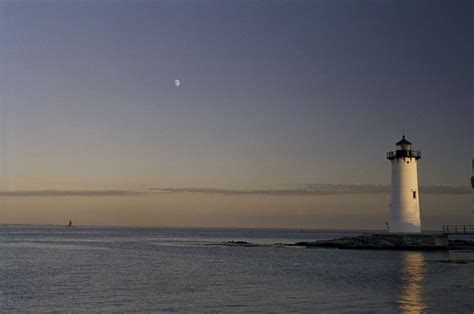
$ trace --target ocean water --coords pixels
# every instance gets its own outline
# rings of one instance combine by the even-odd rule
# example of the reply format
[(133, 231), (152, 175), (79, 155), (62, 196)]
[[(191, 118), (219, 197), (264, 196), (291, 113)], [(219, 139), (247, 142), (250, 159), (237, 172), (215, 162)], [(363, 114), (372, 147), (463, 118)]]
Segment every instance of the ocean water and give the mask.
[[(102, 228), (94, 227), (75, 227), (5, 226), (0, 228), (0, 312), (31, 311), (35, 312), (58, 311), (90, 312), (94, 311), (208, 312), (384, 312), (459, 312), (472, 313), (474, 309), (474, 261), (474, 252), (451, 251), (446, 252), (375, 251), (300, 248), (276, 244), (310, 240), (325, 239), (361, 233), (356, 231), (333, 231), (246, 229)], [(262, 245), (249, 247), (223, 245), (227, 241), (247, 241)]]

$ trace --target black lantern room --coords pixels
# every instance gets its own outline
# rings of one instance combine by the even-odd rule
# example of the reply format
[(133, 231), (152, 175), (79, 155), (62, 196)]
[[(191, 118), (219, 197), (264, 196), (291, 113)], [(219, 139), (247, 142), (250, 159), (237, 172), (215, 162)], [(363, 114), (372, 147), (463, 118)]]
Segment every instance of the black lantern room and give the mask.
[(408, 141), (405, 137), (405, 135), (403, 135), (401, 140), (396, 143), (397, 149), (398, 150), (388, 152), (387, 155), (387, 159), (392, 160), (400, 158), (411, 158), (420, 159), (421, 157), (421, 152), (412, 150), (411, 146), (412, 146), (411, 142)]

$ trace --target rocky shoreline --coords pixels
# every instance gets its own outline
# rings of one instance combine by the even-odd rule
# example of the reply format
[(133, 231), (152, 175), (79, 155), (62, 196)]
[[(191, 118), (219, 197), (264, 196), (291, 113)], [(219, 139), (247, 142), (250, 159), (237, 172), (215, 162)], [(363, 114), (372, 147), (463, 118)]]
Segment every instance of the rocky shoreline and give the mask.
[(423, 251), (446, 250), (474, 250), (474, 241), (466, 240), (450, 240), (448, 236), (440, 234), (364, 234), (359, 236), (338, 238), (338, 239), (299, 242), (292, 244), (275, 243), (262, 245), (244, 241), (229, 241), (219, 244), (226, 246), (249, 247), (272, 246), (300, 247), (311, 248), (329, 248), (344, 249), (367, 250), (414, 250)]
[(450, 240), (447, 235), (429, 234), (366, 234), (354, 237), (345, 237), (337, 239), (327, 240), (322, 240), (310, 242), (298, 242), (293, 245), (311, 248), (326, 248), (349, 249), (372, 250), (418, 250), (422, 251), (439, 250), (474, 250), (474, 241), (462, 240)]

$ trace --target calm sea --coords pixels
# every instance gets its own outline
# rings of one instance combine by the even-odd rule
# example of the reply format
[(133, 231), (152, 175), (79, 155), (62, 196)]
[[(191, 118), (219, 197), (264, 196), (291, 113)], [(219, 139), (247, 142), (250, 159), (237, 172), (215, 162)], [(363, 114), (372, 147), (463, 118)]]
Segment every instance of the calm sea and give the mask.
[[(474, 252), (427, 252), (371, 251), (297, 248), (274, 244), (332, 238), (360, 232), (257, 229), (211, 229), (60, 227), (17, 226), (0, 226), (0, 311), (76, 311), (80, 312), (103, 311), (206, 312), (290, 312), (344, 312), (361, 311), (384, 312), (415, 311), (472, 313), (474, 309), (474, 262)], [(231, 241), (247, 241), (263, 245), (251, 247), (233, 247), (220, 244)]]

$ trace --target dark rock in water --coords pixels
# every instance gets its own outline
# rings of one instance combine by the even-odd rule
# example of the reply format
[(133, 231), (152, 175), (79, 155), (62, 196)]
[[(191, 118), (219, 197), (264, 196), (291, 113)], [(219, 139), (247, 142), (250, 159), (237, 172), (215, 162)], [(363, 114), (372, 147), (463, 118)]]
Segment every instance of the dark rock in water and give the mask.
[(466, 240), (449, 240), (449, 249), (452, 250), (474, 250), (474, 241)]
[(447, 236), (438, 234), (365, 234), (354, 237), (346, 237), (330, 240), (322, 240), (314, 242), (299, 242), (294, 244), (297, 246), (302, 246), (310, 248), (328, 248), (351, 249), (391, 250), (449, 250), (449, 241)]
[[(425, 233), (417, 234), (393, 234), (387, 233), (385, 234), (365, 234), (353, 237), (345, 237), (337, 239), (326, 240), (322, 240), (311, 242), (300, 242), (292, 244), (277, 243), (270, 245), (274, 247), (281, 246), (279, 247), (295, 246), (311, 248), (327, 248), (350, 249), (373, 250), (422, 250), (426, 251), (433, 250), (474, 250), (474, 241), (462, 240), (449, 240), (448, 235), (438, 234), (429, 234)], [(270, 246), (267, 244), (257, 244), (245, 241), (228, 241), (216, 245), (243, 247), (251, 247)]]
[(229, 241), (225, 243), (232, 244), (245, 245), (250, 244), (249, 242), (245, 241)]
[(438, 262), (450, 264), (465, 264), (474, 263), (474, 260), (439, 260)]
[(249, 247), (260, 246), (260, 245), (252, 243), (245, 241), (228, 241), (223, 243), (224, 245), (233, 246), (240, 246)]

